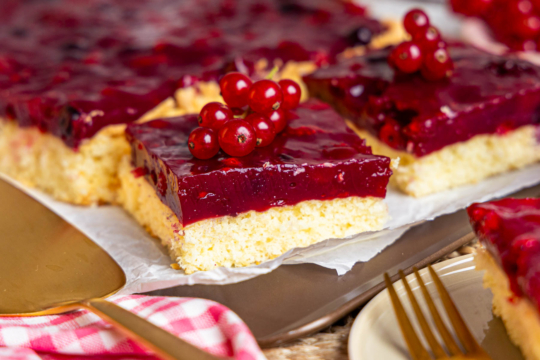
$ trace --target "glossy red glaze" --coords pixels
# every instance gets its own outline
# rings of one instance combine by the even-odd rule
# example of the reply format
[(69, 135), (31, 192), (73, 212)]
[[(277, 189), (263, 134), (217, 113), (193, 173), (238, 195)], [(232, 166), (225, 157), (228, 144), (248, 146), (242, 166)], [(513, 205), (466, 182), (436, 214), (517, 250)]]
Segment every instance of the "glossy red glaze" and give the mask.
[[(157, 120), (142, 124), (130, 124), (127, 129), (127, 135), (132, 147), (134, 166), (145, 169), (147, 179), (163, 202), (173, 210), (184, 226), (206, 219), (229, 215), (233, 216), (250, 210), (263, 211), (276, 206), (294, 205), (305, 200), (328, 200), (353, 196), (383, 198), (386, 194), (386, 187), (391, 174), (389, 158), (372, 155), (371, 150), (365, 143), (348, 129), (342, 118), (327, 105), (317, 101), (308, 101), (292, 111), (288, 126), (282, 133), (278, 134), (270, 145), (254, 149), (249, 155), (240, 158), (228, 156), (222, 152), (210, 160), (193, 159), (187, 147), (187, 135), (197, 124), (196, 115), (190, 115), (169, 119)], [(204, 191), (206, 195), (202, 198), (198, 195)], [(166, 180), (166, 187), (161, 183)]]
[(540, 253), (540, 199), (529, 198), (531, 199), (508, 199), (480, 204), (474, 204), (467, 209), (471, 223), (478, 237), (482, 243), (494, 257), (507, 275), (513, 292), (518, 296), (527, 296), (538, 308), (540, 304)]
[(54, 0), (43, 2), (27, 0), (4, 0), (0, 6), (0, 116), (14, 118), (23, 126), (35, 126), (62, 138), (67, 145), (77, 147), (82, 140), (91, 137), (106, 125), (132, 122), (173, 93), (176, 88), (187, 86), (202, 80), (217, 80), (223, 73), (236, 69), (247, 72), (253, 71), (255, 62), (261, 59), (289, 61), (333, 61), (337, 53), (359, 42), (350, 36), (365, 27), (372, 35), (381, 32), (383, 28), (378, 22), (365, 17), (361, 8), (331, 0), (184, 0), (143, 0), (139, 1), (103, 0), (84, 1)]
[(406, 75), (396, 74), (387, 63), (388, 49), (344, 61), (337, 65), (322, 69), (304, 78), (311, 95), (319, 98), (333, 105), (341, 114), (350, 119), (358, 126), (366, 129), (380, 138), (381, 127), (392, 121), (397, 121), (402, 140), (389, 145), (399, 150), (406, 151), (417, 156), (424, 156), (451, 144), (468, 140), (476, 135), (498, 133), (502, 126), (508, 132), (523, 125), (540, 125), (540, 68), (525, 61), (493, 55), (459, 44), (450, 44), (448, 50), (454, 64), (453, 74), (450, 78), (437, 81), (428, 81), (419, 74)]

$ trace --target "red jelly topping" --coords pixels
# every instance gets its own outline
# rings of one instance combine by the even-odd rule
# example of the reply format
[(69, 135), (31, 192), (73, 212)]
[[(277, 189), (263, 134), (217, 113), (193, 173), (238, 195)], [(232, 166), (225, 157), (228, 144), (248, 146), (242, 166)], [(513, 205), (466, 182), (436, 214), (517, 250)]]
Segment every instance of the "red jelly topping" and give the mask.
[[(132, 122), (174, 92), (176, 88), (190, 85), (199, 80), (215, 80), (226, 71), (236, 69), (246, 72), (253, 70), (254, 64), (259, 59), (290, 61), (332, 61), (336, 54), (348, 47), (365, 41), (365, 33), (374, 34), (382, 31), (381, 24), (365, 17), (363, 9), (348, 3), (328, 0), (200, 0), (82, 1), (56, 0), (41, 2), (26, 0), (4, 0), (0, 6), (0, 116), (15, 118), (23, 126), (35, 126), (62, 138), (68, 146), (77, 147), (81, 140), (92, 136), (106, 125)], [(364, 40), (357, 38), (358, 33), (364, 34)]]
[(372, 155), (371, 149), (359, 138), (348, 129), (342, 119), (328, 105), (315, 101), (309, 101), (288, 112), (289, 122), (284, 131), (277, 135), (269, 146), (255, 148), (249, 155), (242, 157), (230, 157), (221, 151), (214, 157), (208, 160), (198, 160), (191, 155), (187, 146), (187, 135), (198, 125), (196, 115), (157, 120), (142, 124), (130, 124), (127, 129), (127, 136), (132, 146), (134, 167), (146, 169), (146, 177), (162, 201), (173, 210), (184, 226), (205, 219), (229, 215), (233, 216), (250, 210), (263, 211), (275, 206), (294, 205), (305, 200), (328, 200), (353, 196), (365, 197), (370, 196), (381, 198), (385, 197), (387, 184), (391, 174), (389, 158)]
[(467, 209), (471, 223), (479, 239), (499, 263), (508, 276), (512, 290), (516, 295), (528, 297), (536, 306), (540, 308), (540, 199), (529, 198), (531, 199), (507, 199), (481, 204), (474, 204)]
[(499, 133), (503, 127), (506, 132), (524, 125), (540, 125), (540, 68), (522, 60), (492, 55), (461, 44), (453, 44), (448, 48), (455, 67), (453, 74), (450, 78), (437, 81), (429, 81), (417, 74), (408, 75), (395, 73), (387, 63), (389, 49), (374, 52), (365, 56), (353, 58), (327, 68), (323, 68), (304, 78), (311, 95), (330, 103), (342, 114), (384, 141), (388, 138), (387, 144), (396, 149), (409, 152), (417, 156), (423, 156), (451, 144), (468, 140), (476, 135)]

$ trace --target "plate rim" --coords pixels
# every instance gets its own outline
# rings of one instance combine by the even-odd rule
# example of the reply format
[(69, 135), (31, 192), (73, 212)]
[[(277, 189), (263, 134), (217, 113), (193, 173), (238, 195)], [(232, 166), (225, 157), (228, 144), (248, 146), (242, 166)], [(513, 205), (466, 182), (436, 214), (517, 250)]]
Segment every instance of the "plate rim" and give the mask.
[[(376, 305), (384, 295), (385, 296), (389, 291), (385, 288), (381, 291), (366, 304), (355, 319), (351, 327), (348, 338), (347, 349), (349, 360), (361, 360), (358, 354), (360, 353), (361, 348), (358, 343), (354, 343), (353, 339), (360, 337), (356, 335), (360, 330), (362, 323), (367, 315)], [(458, 256), (458, 257), (440, 262), (431, 266), (436, 270), (440, 270), (442, 268), (446, 268), (466, 263), (470, 263), (474, 264), (474, 254), (470, 254), (468, 255)], [(422, 276), (428, 272), (427, 266), (423, 268), (418, 270)], [(393, 281), (394, 287), (397, 283), (402, 289), (401, 281), (399, 278), (397, 281)], [(408, 280), (415, 275), (407, 273), (406, 277)], [(474, 269), (470, 269), (469, 271), (477, 271)]]

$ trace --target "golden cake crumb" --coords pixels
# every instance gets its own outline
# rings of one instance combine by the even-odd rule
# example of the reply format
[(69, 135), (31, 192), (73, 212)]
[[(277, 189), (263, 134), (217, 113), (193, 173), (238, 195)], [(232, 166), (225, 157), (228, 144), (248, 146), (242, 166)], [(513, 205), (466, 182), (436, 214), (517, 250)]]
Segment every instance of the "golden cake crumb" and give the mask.
[(172, 210), (162, 203), (152, 186), (142, 177), (136, 178), (128, 156), (122, 161), (119, 173), (121, 185), (119, 201), (130, 214), (152, 234), (160, 239), (169, 250), (172, 257), (187, 274), (199, 271), (210, 270), (217, 267), (237, 267), (253, 265), (279, 256), (291, 249), (298, 247), (305, 247), (323, 240), (333, 238), (341, 238), (368, 231), (381, 230), (387, 218), (387, 207), (382, 199), (370, 197), (365, 198), (355, 197), (325, 201), (305, 201), (293, 206), (275, 207), (263, 212), (250, 211), (236, 216), (228, 216), (200, 221), (183, 228)]
[(391, 148), (369, 133), (356, 127), (352, 122), (348, 121), (348, 125), (361, 137), (366, 139), (368, 145), (372, 147), (374, 154), (382, 155), (400, 159), (400, 165), (391, 178), (390, 182), (409, 195), (419, 197), (467, 184), (476, 183), (486, 178), (512, 170), (521, 168), (536, 162), (540, 161), (540, 144), (537, 138), (538, 127), (532, 125), (524, 126), (502, 135), (494, 134), (476, 136), (467, 141), (450, 145), (423, 157), (417, 157), (408, 153)]
[(35, 187), (50, 194), (59, 200), (82, 205), (91, 205), (103, 203), (115, 203), (119, 182), (117, 174), (119, 162), (122, 157), (130, 153), (130, 148), (124, 136), (125, 125), (108, 126), (90, 139), (83, 141), (77, 152), (65, 145), (61, 139), (50, 134), (40, 132), (36, 127), (19, 127), (16, 122), (0, 119), (0, 171), (28, 186)]
[(510, 289), (509, 282), (506, 275), (501, 269), (492, 256), (484, 249), (480, 249), (475, 256), (476, 268), (479, 270), (485, 270), (484, 279), (484, 287), (490, 289), (493, 294), (493, 310), (494, 314), (502, 318), (509, 336), (513, 343), (519, 347), (527, 360), (540, 360), (540, 317), (538, 311), (528, 299), (515, 296)]

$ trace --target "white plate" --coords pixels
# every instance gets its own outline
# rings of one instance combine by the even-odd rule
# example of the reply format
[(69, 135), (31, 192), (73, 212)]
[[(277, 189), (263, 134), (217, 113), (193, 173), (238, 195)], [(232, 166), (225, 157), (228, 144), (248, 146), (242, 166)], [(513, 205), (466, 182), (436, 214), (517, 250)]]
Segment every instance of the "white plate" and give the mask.
[[(481, 345), (490, 355), (495, 360), (523, 360), (519, 350), (511, 344), (500, 318), (494, 318), (491, 309), (492, 296), (490, 290), (482, 288), (482, 272), (475, 271), (472, 254), (436, 264), (434, 267), (453, 299), (471, 331)], [(384, 290), (366, 305), (353, 324), (349, 338), (348, 351), (351, 360), (405, 360), (410, 358), (394, 314), (387, 290)], [(426, 269), (420, 271), (429, 291), (445, 320), (448, 324), (443, 308), (436, 290)], [(410, 318), (415, 319), (401, 281), (397, 281), (394, 286)], [(414, 275), (409, 275), (407, 278), (425, 314), (429, 314), (419, 289)], [(418, 334), (422, 334), (417, 323), (413, 322)]]

